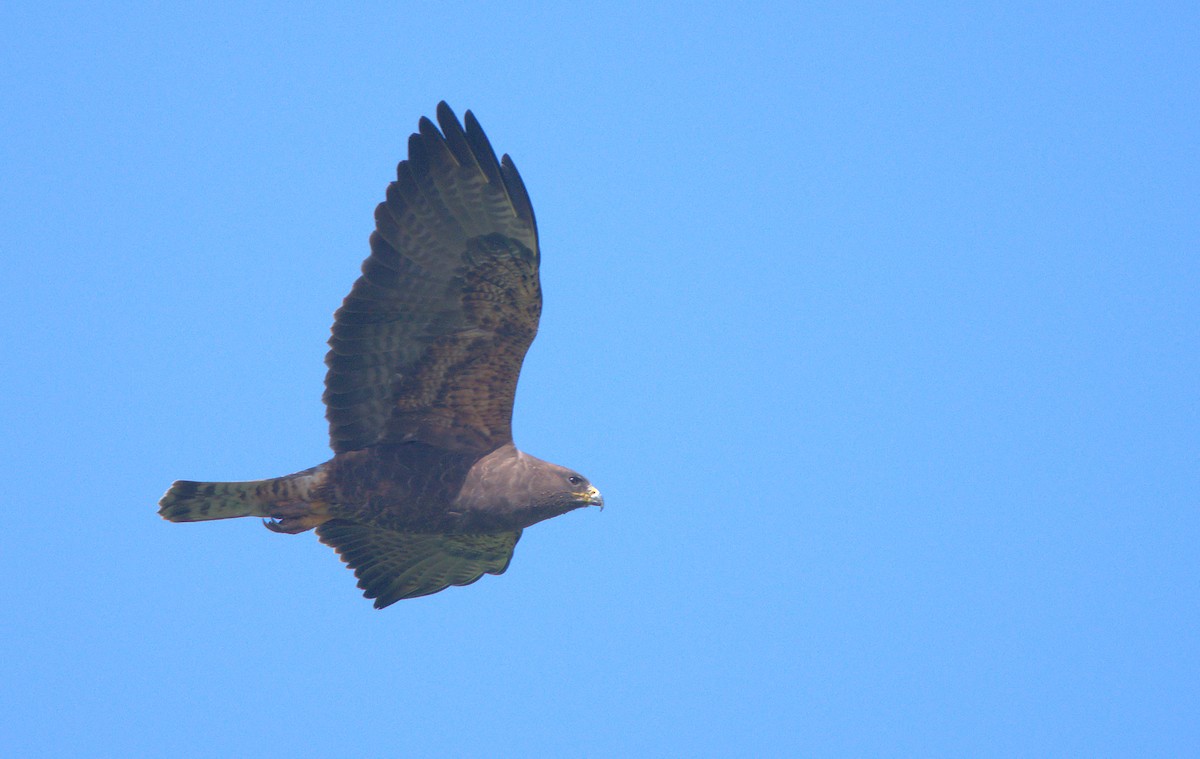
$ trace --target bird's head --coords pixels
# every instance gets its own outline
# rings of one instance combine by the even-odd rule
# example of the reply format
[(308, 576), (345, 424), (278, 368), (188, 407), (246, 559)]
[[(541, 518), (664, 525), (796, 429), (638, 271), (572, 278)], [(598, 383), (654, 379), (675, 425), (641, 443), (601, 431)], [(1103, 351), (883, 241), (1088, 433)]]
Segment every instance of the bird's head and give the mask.
[(488, 455), (472, 467), (459, 497), (459, 505), (481, 528), (512, 527), (525, 527), (579, 508), (593, 506), (603, 508), (605, 502), (598, 489), (583, 475), (576, 471), (525, 454), (509, 444)]
[(583, 475), (567, 468), (539, 461), (540, 465), (529, 469), (530, 503), (535, 521), (539, 521), (559, 515), (578, 508), (593, 506), (603, 509), (604, 501), (598, 489)]

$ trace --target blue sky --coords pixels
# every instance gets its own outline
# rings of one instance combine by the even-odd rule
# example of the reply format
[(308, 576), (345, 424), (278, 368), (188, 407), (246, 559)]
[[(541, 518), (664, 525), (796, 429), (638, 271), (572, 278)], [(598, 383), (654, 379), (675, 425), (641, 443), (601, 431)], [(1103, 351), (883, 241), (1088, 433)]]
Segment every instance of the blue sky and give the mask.
[[(359, 4), (344, 12), (316, 2), (188, 7), (14, 2), (0, 10), (2, 307), (5, 519), (0, 617), (6, 672), (0, 684), (0, 743), (19, 756), (784, 756), (1184, 755), (1200, 750), (1200, 409), (1200, 161), (1200, 16), (1194, 3), (928, 6), (762, 4)], [(246, 520), (175, 526), (157, 518), (154, 503), (173, 479), (249, 479), (297, 471), (328, 458), (320, 397), (330, 316), (358, 272), (377, 203), (417, 121), (441, 100), (477, 114), (495, 146), (518, 161), (539, 215), (546, 310), (519, 384), (514, 433), (522, 449), (584, 471), (605, 493), (608, 509), (573, 513), (527, 530), (507, 575), (375, 612), (335, 556), (311, 535), (277, 536)]]

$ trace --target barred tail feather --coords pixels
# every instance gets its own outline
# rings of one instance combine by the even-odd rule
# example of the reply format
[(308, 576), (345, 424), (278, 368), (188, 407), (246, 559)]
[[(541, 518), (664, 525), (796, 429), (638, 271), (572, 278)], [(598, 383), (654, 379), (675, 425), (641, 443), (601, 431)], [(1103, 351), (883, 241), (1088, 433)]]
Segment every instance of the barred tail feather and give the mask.
[(180, 480), (175, 482), (159, 502), (159, 513), (163, 518), (173, 522), (188, 522), (252, 516), (269, 516), (270, 501), (261, 496), (269, 493), (271, 480), (239, 482), (200, 482)]

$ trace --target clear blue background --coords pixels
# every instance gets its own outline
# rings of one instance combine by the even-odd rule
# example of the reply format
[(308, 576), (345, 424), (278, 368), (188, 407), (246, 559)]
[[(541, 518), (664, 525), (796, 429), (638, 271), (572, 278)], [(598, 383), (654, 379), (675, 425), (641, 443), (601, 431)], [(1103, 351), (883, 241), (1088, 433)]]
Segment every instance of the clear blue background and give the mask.
[[(198, 8), (15, 2), (0, 9), (3, 476), (0, 741), (11, 756), (870, 756), (1177, 756), (1200, 751), (1200, 160), (1200, 10), (1193, 3), (923, 6), (808, 4), (353, 3), (280, 3)], [(514, 432), (521, 448), (587, 472), (610, 504), (529, 529), (507, 575), (375, 612), (349, 573), (312, 535), (276, 536), (250, 520), (173, 526), (155, 516), (155, 502), (173, 479), (251, 479), (303, 469), (328, 457), (320, 398), (327, 327), (366, 253), (373, 212), (418, 120), (442, 100), (477, 113), (495, 145), (521, 166), (541, 222), (546, 312), (520, 383)]]

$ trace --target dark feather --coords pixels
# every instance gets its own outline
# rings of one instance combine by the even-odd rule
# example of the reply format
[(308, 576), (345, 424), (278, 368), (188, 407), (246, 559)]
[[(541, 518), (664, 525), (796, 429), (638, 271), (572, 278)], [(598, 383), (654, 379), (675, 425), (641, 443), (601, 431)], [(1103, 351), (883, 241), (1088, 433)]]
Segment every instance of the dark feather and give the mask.
[(529, 222), (536, 236), (536, 220), (530, 199), (523, 181), (513, 161), (509, 155), (505, 154), (502, 159), (501, 170), (508, 193), (513, 202), (514, 208), (518, 215)]
[(444, 100), (437, 105), (437, 120), (449, 148), (460, 166), (478, 171), (484, 181), (488, 181), (467, 140), (465, 133), (456, 116)]
[(373, 527), (346, 520), (334, 519), (317, 527), (318, 539), (335, 549), (344, 562), (354, 571), (365, 597), (375, 599), (375, 608), (383, 608), (399, 600), (432, 594), (451, 586), (469, 585), (485, 574), (502, 574), (507, 568), (522, 531), (478, 534), (421, 534), (405, 533)]
[(502, 186), (503, 180), (500, 174), (496, 155), (489, 141), (475, 117), (472, 111), (468, 110), (465, 114), (464, 120), (465, 126), (465, 136), (481, 168), (491, 184)]

